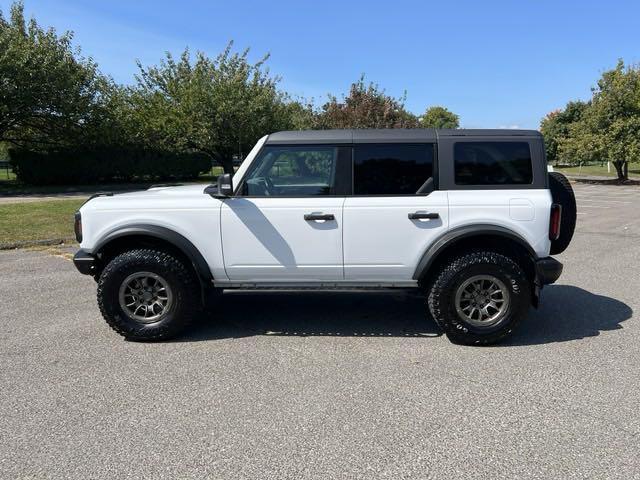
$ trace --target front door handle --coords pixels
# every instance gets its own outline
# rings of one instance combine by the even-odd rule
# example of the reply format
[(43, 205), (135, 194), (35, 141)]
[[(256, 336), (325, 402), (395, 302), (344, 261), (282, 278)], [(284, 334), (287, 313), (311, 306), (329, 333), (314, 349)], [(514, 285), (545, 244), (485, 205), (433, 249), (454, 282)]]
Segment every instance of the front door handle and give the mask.
[(439, 219), (440, 217), (438, 213), (417, 212), (413, 212), (408, 214), (408, 218), (411, 220), (416, 220), (425, 219), (430, 220), (435, 219)]
[(309, 214), (305, 214), (303, 218), (307, 221), (319, 221), (321, 220), (326, 221), (331, 220), (335, 220), (335, 216), (333, 214), (315, 213), (311, 213)]

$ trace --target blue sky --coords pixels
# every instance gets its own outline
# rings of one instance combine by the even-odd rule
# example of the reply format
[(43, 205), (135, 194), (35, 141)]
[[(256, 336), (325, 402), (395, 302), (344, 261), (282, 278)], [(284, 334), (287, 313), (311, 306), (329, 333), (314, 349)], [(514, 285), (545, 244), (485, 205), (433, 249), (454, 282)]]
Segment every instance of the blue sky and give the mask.
[[(573, 99), (586, 99), (602, 71), (614, 66), (619, 57), (630, 63), (640, 62), (640, 1), (549, 0), (380, 2), (372, 1), (224, 1), (206, 0), (157, 1), (25, 0), (25, 10), (44, 25), (75, 32), (75, 42), (99, 63), (101, 70), (121, 82), (132, 83), (138, 58), (143, 64), (156, 64), (167, 50), (178, 54), (185, 46), (216, 56), (232, 38), (237, 49), (251, 48), (250, 57), (255, 60), (270, 52), (269, 70), (283, 77), (281, 88), (321, 103), (328, 92), (339, 94), (347, 91), (350, 84), (363, 73), (395, 97), (407, 92), (406, 108), (419, 115), (428, 105), (444, 105), (460, 115), (462, 126), (470, 128), (516, 127), (537, 129), (541, 116)], [(0, 7), (6, 14), (11, 1), (0, 0)]]

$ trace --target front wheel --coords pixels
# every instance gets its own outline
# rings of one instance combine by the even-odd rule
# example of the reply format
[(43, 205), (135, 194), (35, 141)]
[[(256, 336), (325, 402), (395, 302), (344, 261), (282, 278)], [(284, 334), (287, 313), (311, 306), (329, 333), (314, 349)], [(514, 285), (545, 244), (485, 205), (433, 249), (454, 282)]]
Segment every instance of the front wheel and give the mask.
[(482, 251), (463, 254), (448, 261), (438, 273), (428, 292), (428, 307), (433, 318), (443, 329), (450, 340), (456, 343), (470, 345), (487, 345), (496, 343), (502, 340), (512, 332), (526, 314), (531, 302), (530, 284), (525, 273), (517, 262), (506, 256), (495, 252)]
[(166, 252), (149, 249), (136, 249), (122, 253), (111, 260), (102, 272), (98, 281), (97, 298), (102, 315), (113, 330), (128, 339), (138, 341), (148, 341), (168, 339), (178, 334), (190, 324), (197, 310), (199, 303), (199, 288), (197, 279), (192, 271), (181, 260)]

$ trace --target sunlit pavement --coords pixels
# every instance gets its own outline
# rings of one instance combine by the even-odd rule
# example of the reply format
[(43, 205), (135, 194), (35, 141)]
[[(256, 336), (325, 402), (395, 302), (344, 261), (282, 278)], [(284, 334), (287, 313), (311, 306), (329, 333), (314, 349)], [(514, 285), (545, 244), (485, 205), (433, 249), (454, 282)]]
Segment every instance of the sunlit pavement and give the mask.
[(635, 478), (640, 470), (640, 328), (637, 321), (640, 308), (640, 187), (575, 185), (579, 206), (578, 229), (571, 247), (559, 257), (566, 269), (558, 284), (544, 288), (542, 305), (507, 344), (486, 349), (452, 346), (425, 315), (422, 299), (403, 293), (226, 293), (217, 311), (175, 342), (140, 344), (124, 341), (107, 327), (97, 311), (94, 280), (77, 273), (69, 260), (43, 252), (0, 252), (0, 381), (0, 478), (341, 478), (494, 478)]

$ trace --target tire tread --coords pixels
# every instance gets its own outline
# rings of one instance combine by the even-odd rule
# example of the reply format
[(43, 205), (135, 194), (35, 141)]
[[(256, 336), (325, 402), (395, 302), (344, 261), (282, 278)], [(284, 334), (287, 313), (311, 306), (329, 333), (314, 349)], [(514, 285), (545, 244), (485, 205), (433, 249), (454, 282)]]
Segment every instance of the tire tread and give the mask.
[[(511, 334), (526, 314), (530, 300), (530, 288), (524, 272), (520, 265), (513, 259), (500, 253), (484, 250), (479, 250), (458, 255), (445, 264), (438, 273), (428, 289), (427, 302), (428, 308), (434, 320), (444, 331), (447, 336), (452, 342), (468, 345), (489, 345), (499, 342)], [(479, 334), (471, 331), (450, 312), (449, 298), (456, 277), (463, 269), (482, 264), (490, 264), (503, 269), (511, 275), (519, 278), (522, 284), (520, 290), (524, 298), (520, 299), (521, 305), (512, 315), (512, 319), (504, 327), (486, 334)], [(526, 304), (526, 308), (522, 307)]]
[[(198, 299), (194, 294), (198, 289), (198, 283), (192, 271), (186, 267), (184, 263), (169, 253), (154, 249), (133, 249), (116, 256), (105, 267), (98, 280), (97, 291), (97, 298), (100, 311), (107, 324), (118, 334), (130, 340), (157, 341), (171, 338), (189, 326), (192, 322), (197, 310)], [(169, 323), (162, 324), (155, 328), (151, 329), (136, 325), (129, 321), (124, 321), (113, 313), (113, 299), (109, 299), (105, 292), (115, 273), (121, 268), (138, 266), (145, 269), (151, 264), (170, 271), (178, 278), (180, 285), (172, 285), (172, 289), (177, 290), (174, 294), (180, 297), (180, 315)]]

